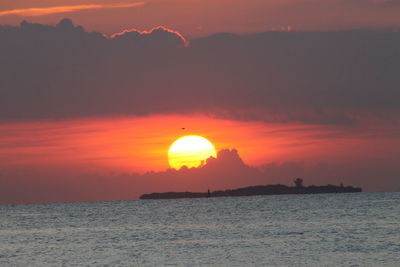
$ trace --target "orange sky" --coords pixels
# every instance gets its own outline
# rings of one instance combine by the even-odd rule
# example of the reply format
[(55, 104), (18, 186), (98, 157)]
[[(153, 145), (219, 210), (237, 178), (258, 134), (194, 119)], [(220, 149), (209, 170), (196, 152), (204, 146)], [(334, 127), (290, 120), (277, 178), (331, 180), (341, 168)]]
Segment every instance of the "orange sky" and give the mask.
[(332, 126), (289, 124), (277, 124), (214, 119), (202, 116), (161, 116), (138, 117), (69, 120), (63, 121), (4, 124), (0, 125), (1, 132), (0, 143), (0, 158), (3, 166), (30, 165), (55, 166), (76, 165), (85, 166), (85, 170), (111, 170), (117, 172), (134, 172), (161, 171), (168, 168), (167, 153), (169, 146), (180, 136), (192, 134), (204, 136), (214, 144), (217, 150), (228, 148), (235, 148), (246, 163), (253, 166), (259, 166), (266, 163), (274, 162), (278, 163), (296, 161), (316, 162), (325, 160), (331, 162), (350, 162), (354, 158), (371, 159), (390, 156), (390, 147), (399, 142), (395, 137), (396, 132), (392, 133), (380, 128), (387, 135), (386, 139), (374, 138), (378, 129), (365, 127), (365, 131), (360, 131), (360, 127), (354, 126), (354, 134), (348, 126)]
[[(400, 5), (398, 1), (356, 0), (240, 0), (236, 1), (186, 0), (58, 0), (0, 0), (0, 24), (19, 25), (22, 20), (54, 25), (67, 16), (74, 21), (64, 20), (56, 27), (37, 26), (27, 23), (11, 30), (1, 27), (4, 38), (1, 55), (7, 64), (0, 65), (5, 96), (2, 100), (0, 122), (0, 203), (22, 202), (130, 199), (134, 190), (136, 197), (157, 185), (156, 190), (203, 190), (204, 169), (194, 169), (197, 181), (179, 180), (193, 174), (168, 170), (167, 150), (175, 140), (184, 135), (200, 135), (210, 140), (217, 149), (235, 149), (245, 164), (240, 161), (233, 150), (228, 153), (227, 160), (219, 163), (228, 173), (216, 172), (206, 177), (214, 188), (224, 189), (231, 186), (243, 186), (259, 183), (291, 183), (294, 176), (304, 175), (314, 184), (353, 182), (370, 190), (392, 190), (397, 184), (400, 132), (398, 120), (397, 89), (398, 42), (397, 31), (400, 25)], [(214, 38), (192, 39), (219, 32), (250, 33), (269, 31), (329, 31), (356, 28), (391, 29), (386, 31), (328, 33), (291, 32), (258, 34), (255, 39), (244, 36), (218, 35)], [(80, 191), (81, 174), (86, 187), (76, 199), (71, 194)], [(89, 34), (74, 25), (82, 25), (85, 29), (105, 34)], [(126, 33), (114, 38), (104, 38), (119, 32)], [(313, 167), (302, 171), (302, 163)], [(160, 25), (168, 28), (161, 27), (151, 32), (144, 32)], [(108, 195), (108, 188), (115, 184), (114, 190)], [(256, 171), (257, 179), (249, 180)], [(99, 180), (90, 175), (100, 174)], [(230, 159), (235, 161), (235, 166), (230, 165)]]
[[(314, 184), (337, 184), (341, 182), (347, 185), (362, 186), (365, 191), (397, 190), (395, 174), (399, 171), (395, 163), (399, 155), (396, 147), (400, 147), (399, 127), (380, 125), (331, 126), (295, 124), (291, 123), (279, 124), (213, 119), (205, 116), (187, 115), (160, 115), (145, 117), (116, 117), (18, 123), (0, 123), (0, 204), (15, 203), (28, 203), (113, 200), (120, 199), (137, 199), (141, 194), (164, 191), (203, 191), (209, 188), (216, 190), (262, 184), (291, 184), (295, 176), (304, 177), (307, 185)], [(213, 167), (179, 171), (168, 170), (167, 151), (172, 142), (184, 134), (193, 134), (202, 135), (212, 141), (218, 150), (226, 148), (235, 148), (246, 165), (242, 165), (230, 156)]]

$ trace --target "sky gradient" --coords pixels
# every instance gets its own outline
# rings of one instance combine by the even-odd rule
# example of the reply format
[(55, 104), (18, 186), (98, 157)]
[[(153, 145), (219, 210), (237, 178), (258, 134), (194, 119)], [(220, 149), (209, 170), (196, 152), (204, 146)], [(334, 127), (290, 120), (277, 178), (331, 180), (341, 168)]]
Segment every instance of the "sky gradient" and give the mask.
[[(52, 1), (5, 1), (0, 4), (0, 25), (0, 47), (0, 204), (136, 199), (142, 194), (157, 191), (205, 191), (274, 183), (291, 184), (294, 178), (303, 177), (306, 185), (340, 184), (360, 186), (366, 191), (399, 191), (400, 125), (400, 34), (398, 30), (400, 1), (304, 1), (200, 1), (58, 1), (56, 7)], [(175, 170), (168, 169), (167, 150), (177, 138), (190, 134), (201, 135), (210, 140), (220, 152), (217, 159), (211, 159), (201, 168)]]

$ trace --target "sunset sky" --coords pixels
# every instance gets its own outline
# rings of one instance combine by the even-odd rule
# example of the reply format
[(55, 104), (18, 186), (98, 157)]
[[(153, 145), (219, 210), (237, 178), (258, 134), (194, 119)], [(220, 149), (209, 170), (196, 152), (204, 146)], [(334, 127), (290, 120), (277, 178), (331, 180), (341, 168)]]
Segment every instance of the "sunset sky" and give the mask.
[[(205, 191), (261, 184), (292, 184), (294, 178), (303, 177), (306, 185), (344, 184), (362, 187), (366, 191), (389, 191), (400, 190), (400, 33), (400, 0), (272, 0), (222, 1), (176, 0), (124, 1), (40, 0), (1, 0), (0, 9), (0, 204), (136, 199), (142, 194), (157, 191)], [(211, 141), (220, 154), (200, 168), (176, 170), (169, 169), (167, 154), (170, 144), (183, 135), (200, 135)]]
[(324, 1), (314, 0), (223, 0), (216, 1), (206, 0), (147, 0), (143, 1), (121, 0), (17, 0), (2, 0), (0, 4), (0, 24), (18, 25), (23, 18), (35, 23), (56, 24), (61, 18), (70, 17), (76, 24), (85, 26), (87, 30), (110, 34), (134, 27), (143, 30), (162, 25), (172, 28), (191, 38), (205, 36), (217, 32), (252, 33), (285, 29), (314, 31), (327, 30), (338, 30), (360, 28), (390, 28), (399, 29), (400, 22), (399, 20), (400, 4), (399, 0), (328, 0)]

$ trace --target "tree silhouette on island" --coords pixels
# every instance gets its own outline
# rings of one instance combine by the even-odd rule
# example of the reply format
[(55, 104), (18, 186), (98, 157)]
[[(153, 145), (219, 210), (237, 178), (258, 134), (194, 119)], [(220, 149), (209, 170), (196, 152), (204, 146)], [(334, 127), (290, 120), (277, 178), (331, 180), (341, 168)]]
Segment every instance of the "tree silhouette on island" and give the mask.
[(297, 188), (302, 188), (303, 186), (303, 179), (301, 178), (296, 178), (294, 181), (295, 184)]

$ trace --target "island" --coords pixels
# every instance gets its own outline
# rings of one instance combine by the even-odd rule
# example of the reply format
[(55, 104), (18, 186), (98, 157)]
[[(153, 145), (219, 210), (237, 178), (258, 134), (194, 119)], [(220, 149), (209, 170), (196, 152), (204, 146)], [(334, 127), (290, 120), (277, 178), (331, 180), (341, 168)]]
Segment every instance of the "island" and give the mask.
[(295, 186), (290, 186), (278, 184), (274, 185), (265, 185), (251, 186), (242, 188), (216, 191), (200, 192), (172, 192), (158, 193), (144, 194), (140, 196), (140, 199), (169, 199), (192, 198), (222, 197), (256, 196), (257, 195), (271, 195), (294, 194), (313, 194), (336, 193), (349, 193), (362, 192), (362, 189), (358, 187), (338, 185), (340, 186), (333, 185), (317, 186), (313, 185), (309, 186), (303, 186), (303, 179), (299, 178), (294, 180)]

